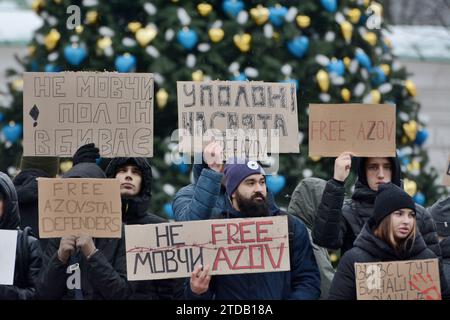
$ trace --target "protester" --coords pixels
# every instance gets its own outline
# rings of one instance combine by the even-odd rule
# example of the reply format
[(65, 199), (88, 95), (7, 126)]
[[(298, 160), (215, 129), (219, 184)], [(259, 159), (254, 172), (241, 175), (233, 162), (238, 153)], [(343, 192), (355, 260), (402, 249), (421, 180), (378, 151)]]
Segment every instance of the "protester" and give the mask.
[[(311, 177), (303, 179), (297, 186), (292, 195), (288, 208), (288, 213), (299, 217), (303, 222), (307, 228), (308, 234), (311, 241), (312, 242), (311, 230), (314, 224), (315, 219), (318, 206), (321, 200), (326, 183), (326, 181), (318, 178)], [(329, 253), (326, 249), (311, 242), (313, 249), (314, 255), (319, 268), (321, 280), (321, 294), (320, 299), (326, 299), (328, 295), (329, 290), (335, 271), (331, 263)]]
[[(356, 240), (353, 248), (346, 252), (340, 261), (330, 289), (329, 299), (342, 299), (353, 300), (357, 298), (355, 278), (355, 263), (379, 262), (430, 259), (437, 257), (426, 245), (421, 234), (417, 230), (416, 207), (411, 197), (399, 187), (392, 183), (385, 183), (379, 187), (375, 202), (373, 215), (364, 226)], [(448, 288), (440, 263), (440, 277), (442, 293)], [(429, 292), (430, 297), (439, 298), (437, 292)]]
[(0, 300), (27, 300), (36, 299), (36, 284), (38, 279), (39, 271), (42, 265), (41, 250), (38, 240), (34, 237), (19, 229), (20, 221), (18, 201), (16, 191), (12, 182), (6, 174), (0, 172), (0, 230), (18, 230), (16, 249), (16, 257), (15, 264), (13, 285), (0, 285)]
[[(344, 202), (345, 189), (344, 183), (349, 174), (352, 161), (350, 152), (343, 152), (335, 161), (334, 174), (332, 179), (328, 181), (320, 204), (317, 213), (317, 218), (314, 224), (312, 235), (314, 242), (318, 245), (333, 250), (341, 249), (341, 254), (353, 247), (353, 243), (367, 221), (373, 214), (375, 200), (379, 186), (385, 183), (391, 182), (400, 187), (402, 182), (400, 178), (401, 172), (398, 157), (382, 157), (354, 158), (358, 178), (355, 185), (355, 189), (351, 199)], [(422, 235), (426, 244), (436, 255), (441, 256), (435, 226), (429, 213), (422, 207), (416, 203), (415, 207), (418, 230)]]
[[(197, 265), (192, 274), (189, 283), (186, 287), (185, 295), (187, 299), (245, 300), (276, 299), (318, 299), (320, 295), (320, 275), (308, 237), (307, 229), (299, 219), (292, 216), (289, 220), (292, 225), (290, 227), (293, 231), (290, 250), (291, 270), (287, 272), (276, 272), (216, 275), (212, 277), (209, 274), (209, 266), (205, 266), (203, 270)], [(263, 169), (254, 161), (235, 160), (227, 164), (224, 170), (227, 199), (226, 206), (222, 208), (222, 218), (244, 218), (274, 216), (284, 214), (278, 210), (271, 210), (267, 198), (267, 191)]]

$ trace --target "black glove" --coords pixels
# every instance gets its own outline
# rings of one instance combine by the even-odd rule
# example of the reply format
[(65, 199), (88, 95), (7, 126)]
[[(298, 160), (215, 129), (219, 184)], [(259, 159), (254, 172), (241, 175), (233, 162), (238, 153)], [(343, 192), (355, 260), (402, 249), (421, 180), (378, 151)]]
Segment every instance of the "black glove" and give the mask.
[(88, 163), (96, 163), (96, 159), (100, 157), (99, 150), (95, 145), (94, 143), (90, 143), (79, 147), (79, 148), (74, 155), (72, 161), (74, 166), (79, 163), (87, 162)]

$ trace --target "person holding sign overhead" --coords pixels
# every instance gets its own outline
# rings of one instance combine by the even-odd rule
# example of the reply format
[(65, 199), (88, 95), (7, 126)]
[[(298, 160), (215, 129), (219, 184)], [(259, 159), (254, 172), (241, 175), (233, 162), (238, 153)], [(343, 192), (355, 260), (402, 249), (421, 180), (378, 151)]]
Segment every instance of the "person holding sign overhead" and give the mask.
[(17, 230), (17, 243), (15, 251), (15, 264), (13, 281), (13, 285), (4, 285), (0, 284), (0, 300), (31, 300), (37, 298), (36, 289), (36, 284), (38, 280), (39, 271), (42, 265), (41, 250), (38, 240), (34, 237), (19, 229), (20, 221), (18, 200), (15, 188), (10, 178), (2, 172), (0, 172), (0, 230)]
[[(290, 226), (289, 245), (291, 263), (290, 265), (291, 271), (277, 272), (217, 275), (210, 277), (208, 264), (201, 270), (202, 266), (197, 265), (192, 274), (189, 283), (186, 287), (185, 293), (186, 299), (248, 300), (271, 299), (275, 300), (288, 299), (318, 299), (320, 295), (320, 276), (306, 228), (298, 218), (290, 216), (289, 221)], [(222, 214), (215, 218), (245, 218), (274, 216), (283, 214), (280, 210), (272, 211), (269, 207), (264, 171), (256, 161), (245, 161), (237, 159), (231, 159), (226, 165), (224, 171), (227, 202)]]
[[(373, 214), (375, 201), (379, 187), (386, 183), (391, 182), (399, 187), (402, 185), (400, 164), (397, 157), (370, 157), (352, 158), (352, 153), (344, 151), (335, 161), (334, 174), (332, 179), (327, 182), (322, 200), (318, 208), (317, 215), (314, 225), (312, 235), (314, 242), (318, 245), (333, 250), (341, 249), (341, 254), (353, 247), (353, 243), (367, 221)], [(429, 213), (416, 203), (415, 208), (418, 230), (422, 235), (426, 244), (436, 255), (441, 256), (435, 226)], [(353, 162), (356, 169), (357, 179), (354, 192), (350, 200), (344, 202), (345, 190), (344, 184), (349, 174)]]
[[(416, 207), (411, 197), (399, 187), (392, 183), (385, 183), (379, 187), (375, 203), (373, 215), (368, 220), (354, 243), (354, 247), (345, 253), (340, 261), (330, 289), (329, 299), (338, 300), (356, 300), (357, 294), (355, 268), (355, 263), (432, 259), (437, 257), (426, 245), (421, 234), (417, 230)], [(430, 276), (419, 274), (416, 278), (423, 278), (426, 283), (426, 289), (415, 284), (415, 278), (411, 279), (411, 287), (424, 291), (418, 291), (426, 299), (441, 299), (439, 291), (446, 296), (447, 284), (442, 272), (442, 267), (439, 263), (441, 291), (432, 283)], [(387, 284), (381, 283), (376, 287), (368, 289), (381, 290)]]

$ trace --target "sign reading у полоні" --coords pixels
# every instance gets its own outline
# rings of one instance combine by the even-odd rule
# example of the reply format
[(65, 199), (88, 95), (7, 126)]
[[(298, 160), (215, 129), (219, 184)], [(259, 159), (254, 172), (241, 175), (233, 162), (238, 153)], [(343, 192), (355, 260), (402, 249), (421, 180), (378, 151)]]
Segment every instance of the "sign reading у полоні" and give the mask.
[(53, 238), (71, 235), (76, 235), (82, 232), (97, 238), (121, 238), (122, 218), (120, 188), (120, 181), (115, 179), (76, 178), (72, 179), (66, 178), (38, 178), (38, 182), (39, 226), (39, 238)]
[(299, 153), (298, 115), (295, 83), (266, 83), (258, 81), (210, 81), (206, 82), (188, 81), (178, 81), (177, 85), (179, 144), (180, 152), (201, 152), (205, 146), (213, 138), (222, 145), (225, 159), (232, 156), (257, 160), (266, 158), (267, 153)]
[(189, 277), (197, 264), (210, 265), (210, 271), (211, 275), (284, 271), (290, 270), (287, 216), (237, 219), (222, 219), (140, 225), (125, 225), (126, 256), (128, 280), (144, 280)]
[(154, 87), (153, 74), (142, 73), (82, 72), (40, 73), (24, 72), (24, 83), (23, 121), (24, 129), (24, 156), (48, 156), (71, 157), (80, 146), (89, 143), (94, 142), (99, 149), (102, 157), (153, 157), (153, 103)]
[(309, 104), (309, 156), (336, 157), (345, 151), (352, 152), (355, 156), (368, 157), (378, 156), (385, 157), (396, 157), (396, 109), (394, 105), (380, 104)]
[(357, 296), (357, 300), (441, 300), (441, 293), (438, 262), (438, 259), (426, 259), (422, 260), (399, 261), (385, 262), (361, 263), (355, 263), (355, 276)]

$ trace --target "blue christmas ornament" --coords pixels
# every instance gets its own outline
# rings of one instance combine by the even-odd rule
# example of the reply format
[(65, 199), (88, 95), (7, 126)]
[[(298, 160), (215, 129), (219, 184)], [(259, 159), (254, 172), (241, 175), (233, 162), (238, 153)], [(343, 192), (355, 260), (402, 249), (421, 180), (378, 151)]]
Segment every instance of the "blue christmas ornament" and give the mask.
[(47, 64), (44, 69), (45, 72), (60, 72), (61, 70), (61, 68), (52, 64)]
[(126, 54), (116, 57), (115, 62), (115, 66), (116, 70), (122, 73), (130, 72), (131, 71), (135, 69), (136, 65), (136, 59), (133, 55), (126, 53)]
[(419, 130), (416, 135), (416, 139), (415, 139), (414, 143), (420, 146), (426, 141), (429, 135), (429, 134), (428, 130), (424, 129), (420, 130)]
[(31, 63), (31, 71), (35, 72), (38, 71), (39, 71), (39, 65), (36, 60), (33, 60)]
[(2, 131), (4, 136), (5, 136), (6, 140), (11, 141), (9, 142), (13, 143), (19, 139), (21, 137), (22, 133), (22, 125), (20, 124), (16, 124), (12, 125), (8, 125), (4, 127), (3, 127)]
[(308, 51), (309, 45), (309, 39), (305, 36), (298, 36), (292, 40), (287, 43), (287, 47), (290, 53), (294, 56), (298, 58), (302, 58), (306, 53)]
[(240, 73), (240, 74), (235, 76), (230, 80), (235, 81), (246, 81), (247, 79), (247, 78), (244, 73)]
[(359, 64), (365, 68), (370, 72), (372, 67), (370, 59), (367, 55), (367, 54), (362, 51), (358, 51), (355, 56)]
[(278, 7), (270, 7), (269, 10), (269, 19), (272, 24), (277, 27), (281, 27), (283, 25), (285, 18), (286, 13), (287, 15), (288, 10), (286, 7), (280, 6), (276, 6)]
[(298, 79), (297, 79), (287, 78), (289, 79), (285, 79), (280, 82), (289, 83), (294, 83), (297, 91), (298, 89), (299, 91), (299, 83)]
[(282, 175), (269, 175), (267, 176), (266, 177), (266, 183), (267, 187), (272, 193), (276, 194), (278, 193), (284, 188), (286, 181), (285, 177)]
[(386, 82), (386, 76), (383, 70), (379, 67), (376, 67), (372, 69), (371, 74), (371, 79), (372, 85), (377, 87), (385, 82)]
[(235, 18), (239, 13), (240, 11), (244, 9), (244, 4), (242, 1), (238, 0), (226, 0), (224, 1), (223, 2), (222, 7), (225, 13)]
[(164, 212), (169, 219), (174, 219), (174, 215), (171, 203), (165, 203), (163, 206), (163, 208)]
[(329, 74), (334, 73), (339, 76), (343, 76), (345, 72), (345, 65), (342, 60), (337, 60), (329, 63), (327, 68), (329, 73)]
[(177, 166), (178, 171), (183, 174), (189, 173), (189, 165), (183, 162), (178, 165)]
[(424, 195), (420, 191), (418, 192), (413, 196), (413, 200), (418, 204), (422, 206), (425, 204), (425, 200), (426, 200)]
[(177, 40), (185, 49), (190, 50), (195, 47), (198, 41), (198, 36), (196, 32), (192, 30), (187, 28), (184, 28), (178, 32), (177, 35)]
[(2, 114), (0, 111), (0, 123), (3, 122), (4, 118), (3, 112)]
[(327, 11), (330, 13), (334, 13), (337, 9), (337, 0), (320, 0), (320, 1), (322, 5), (325, 9)]
[(64, 48), (64, 56), (67, 62), (72, 65), (76, 66), (80, 65), (83, 60), (87, 57), (87, 53), (85, 48), (77, 46), (73, 46), (69, 45)]

